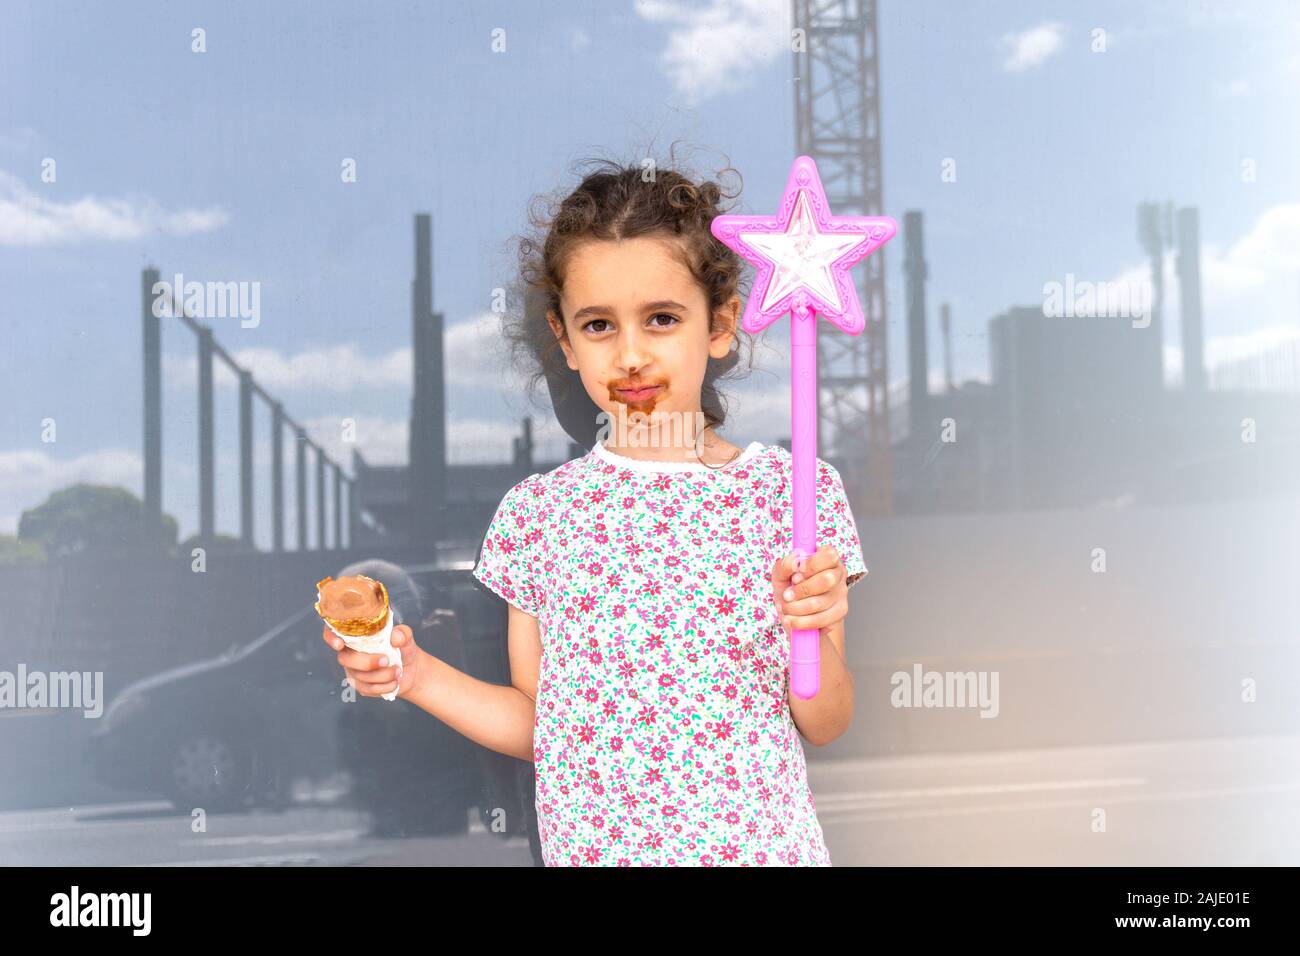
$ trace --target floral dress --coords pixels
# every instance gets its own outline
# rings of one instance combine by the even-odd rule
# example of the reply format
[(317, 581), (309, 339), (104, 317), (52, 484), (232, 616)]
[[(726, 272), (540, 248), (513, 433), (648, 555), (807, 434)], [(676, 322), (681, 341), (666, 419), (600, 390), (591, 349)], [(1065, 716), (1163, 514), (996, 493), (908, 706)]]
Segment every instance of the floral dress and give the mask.
[[(793, 551), (789, 450), (755, 441), (722, 470), (694, 462), (646, 462), (615, 454), (598, 442), (587, 455), (524, 479), (506, 493), (487, 531), (474, 575), (485, 586), (538, 621), (541, 649), (533, 743), (538, 827), (545, 865), (831, 865), (807, 780), (805, 754), (788, 706), (789, 639), (779, 618), (769, 579), (774, 562)], [(831, 545), (843, 556), (850, 586), (867, 573), (858, 535), (838, 471), (817, 459), (818, 546)]]

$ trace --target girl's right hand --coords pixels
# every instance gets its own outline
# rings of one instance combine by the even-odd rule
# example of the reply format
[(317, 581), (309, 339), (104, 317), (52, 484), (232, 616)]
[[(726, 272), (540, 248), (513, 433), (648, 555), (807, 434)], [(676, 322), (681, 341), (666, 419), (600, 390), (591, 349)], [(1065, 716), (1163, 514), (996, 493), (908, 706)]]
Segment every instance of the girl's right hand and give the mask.
[(394, 626), (391, 637), (393, 648), (401, 654), (402, 670), (400, 680), (396, 676), (396, 662), (381, 666), (383, 655), (364, 653), (350, 649), (327, 625), (323, 625), (323, 638), (329, 646), (339, 652), (337, 656), (349, 682), (360, 695), (377, 698), (396, 689), (398, 698), (406, 697), (420, 682), (429, 656), (415, 644), (411, 627), (403, 624)]

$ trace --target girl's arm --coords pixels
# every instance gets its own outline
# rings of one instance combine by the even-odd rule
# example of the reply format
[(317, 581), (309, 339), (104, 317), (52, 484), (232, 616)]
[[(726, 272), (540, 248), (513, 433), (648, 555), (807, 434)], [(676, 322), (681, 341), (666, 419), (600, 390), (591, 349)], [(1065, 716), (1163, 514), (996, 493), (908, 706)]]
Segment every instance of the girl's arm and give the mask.
[(815, 746), (824, 746), (839, 737), (849, 727), (854, 709), (854, 683), (844, 657), (844, 628), (841, 622), (820, 629), (820, 688), (814, 697), (806, 700), (787, 690), (787, 695), (792, 718), (802, 736)]
[(532, 762), (536, 691), (541, 650), (537, 620), (509, 603), (508, 640), (512, 684), (508, 686), (488, 683), (458, 670), (437, 657), (426, 654), (419, 679), (403, 699), (409, 700), (473, 741), (492, 750)]
[(772, 571), (773, 589), (788, 637), (791, 629), (819, 629), (820, 685), (817, 694), (809, 700), (786, 691), (792, 719), (801, 735), (810, 743), (821, 747), (838, 738), (851, 724), (854, 705), (854, 684), (845, 659), (844, 619), (847, 613), (847, 571), (836, 548), (824, 544), (807, 561), (802, 572), (796, 571), (797, 557), (791, 554), (777, 562)]

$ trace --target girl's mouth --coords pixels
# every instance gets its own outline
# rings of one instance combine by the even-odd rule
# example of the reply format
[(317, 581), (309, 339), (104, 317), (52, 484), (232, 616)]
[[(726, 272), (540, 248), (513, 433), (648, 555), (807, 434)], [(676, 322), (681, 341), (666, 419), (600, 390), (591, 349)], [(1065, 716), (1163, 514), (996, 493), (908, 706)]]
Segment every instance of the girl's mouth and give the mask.
[(656, 394), (661, 390), (663, 386), (655, 385), (632, 390), (624, 389), (616, 389), (616, 393), (626, 401), (640, 401), (650, 397)]

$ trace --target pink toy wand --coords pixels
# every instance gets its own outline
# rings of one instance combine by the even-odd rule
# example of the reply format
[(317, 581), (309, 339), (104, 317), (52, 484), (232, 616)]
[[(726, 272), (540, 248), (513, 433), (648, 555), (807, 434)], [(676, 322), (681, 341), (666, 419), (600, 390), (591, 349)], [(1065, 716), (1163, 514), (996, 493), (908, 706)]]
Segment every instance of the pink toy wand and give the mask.
[[(866, 325), (849, 269), (895, 235), (898, 224), (890, 217), (832, 216), (814, 160), (800, 155), (793, 163), (779, 210), (775, 216), (720, 215), (711, 222), (711, 233), (757, 269), (757, 276), (742, 318), (742, 328), (751, 335), (760, 332), (787, 312), (791, 315), (792, 478), (793, 552), (805, 559), (816, 553), (817, 361), (817, 316), (819, 312), (848, 334), (858, 335)], [(815, 696), (820, 686), (820, 635), (817, 629), (797, 629), (791, 634), (790, 689), (803, 700)]]

